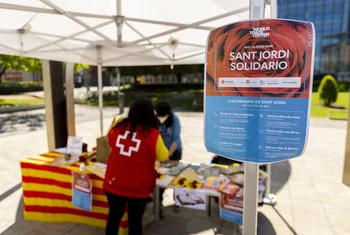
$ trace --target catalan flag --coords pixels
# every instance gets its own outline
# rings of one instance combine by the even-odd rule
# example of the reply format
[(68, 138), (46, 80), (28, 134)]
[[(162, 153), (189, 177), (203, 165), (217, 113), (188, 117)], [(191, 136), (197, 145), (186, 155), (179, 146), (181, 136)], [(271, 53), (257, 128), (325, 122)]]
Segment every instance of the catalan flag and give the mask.
[[(108, 215), (108, 205), (106, 196), (102, 187), (103, 183), (103, 179), (88, 172), (83, 172), (91, 178), (93, 185), (92, 191), (93, 197), (92, 208), (90, 212), (82, 210), (72, 205), (72, 171), (79, 171), (79, 163), (72, 166), (68, 166), (58, 167), (49, 165), (59, 156), (63, 154), (52, 152), (30, 157), (21, 161), (22, 183), (24, 202), (24, 215), (25, 219), (47, 222), (68, 222), (85, 224), (105, 228)], [(127, 234), (128, 228), (128, 219), (126, 211), (120, 224), (119, 235), (123, 235)]]

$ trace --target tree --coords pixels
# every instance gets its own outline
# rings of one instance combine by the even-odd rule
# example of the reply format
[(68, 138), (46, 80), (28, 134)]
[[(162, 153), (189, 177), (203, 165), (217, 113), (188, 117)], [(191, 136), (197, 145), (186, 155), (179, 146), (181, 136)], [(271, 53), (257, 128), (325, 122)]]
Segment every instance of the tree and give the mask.
[(334, 77), (330, 75), (326, 75), (322, 79), (318, 90), (320, 99), (323, 100), (325, 106), (329, 106), (333, 103), (336, 102), (339, 89), (337, 82)]
[(21, 57), (17, 56), (7, 55), (0, 55), (0, 85), (2, 82), (2, 77), (8, 69), (9, 70), (16, 70), (33, 71), (37, 71), (41, 69), (41, 61), (37, 59)]
[[(0, 85), (2, 82), (2, 77), (5, 73), (6, 71), (11, 70), (21, 70), (35, 72), (41, 71), (42, 67), (42, 64), (40, 59), (30, 58), (17, 56), (7, 55), (0, 55)], [(74, 67), (76, 71), (80, 72), (81, 70), (89, 68), (89, 65), (85, 64), (80, 64), (76, 63)]]
[(202, 71), (204, 69), (202, 64), (197, 64), (193, 65), (175, 65), (173, 70), (170, 67), (170, 65), (164, 66), (148, 66), (126, 67), (120, 67), (120, 71), (121, 75), (126, 76), (133, 76), (135, 77), (143, 75), (164, 75), (175, 74), (177, 78), (178, 89), (180, 92), (181, 88), (182, 80), (182, 75), (188, 73), (194, 73)]
[(75, 71), (79, 72), (83, 70), (84, 69), (88, 69), (90, 66), (87, 64), (82, 64), (76, 63), (74, 66)]
[(175, 65), (173, 70), (172, 70), (174, 75), (175, 73), (176, 75), (178, 87), (178, 91), (181, 91), (182, 77), (183, 74), (186, 73), (196, 73), (204, 70), (204, 65), (200, 64), (196, 64), (198, 65)]

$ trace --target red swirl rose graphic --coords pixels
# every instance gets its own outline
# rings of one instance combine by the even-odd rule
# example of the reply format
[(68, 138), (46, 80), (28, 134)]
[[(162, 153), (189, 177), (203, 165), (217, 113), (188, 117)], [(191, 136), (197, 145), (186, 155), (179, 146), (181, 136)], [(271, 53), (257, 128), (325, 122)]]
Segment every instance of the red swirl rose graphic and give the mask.
[[(312, 49), (312, 29), (311, 24), (305, 22), (274, 20), (260, 20), (256, 21), (239, 22), (219, 28), (211, 32), (208, 42), (206, 92), (207, 96), (230, 95), (242, 96), (283, 97), (289, 97), (304, 98), (309, 96), (311, 68)], [(294, 77), (300, 77), (300, 87), (296, 88), (286, 87), (268, 87), (264, 86), (250, 87), (219, 87), (221, 92), (217, 92), (219, 85), (219, 78), (250, 78), (247, 82), (254, 81), (254, 78), (263, 78), (266, 77), (273, 77), (277, 78)]]

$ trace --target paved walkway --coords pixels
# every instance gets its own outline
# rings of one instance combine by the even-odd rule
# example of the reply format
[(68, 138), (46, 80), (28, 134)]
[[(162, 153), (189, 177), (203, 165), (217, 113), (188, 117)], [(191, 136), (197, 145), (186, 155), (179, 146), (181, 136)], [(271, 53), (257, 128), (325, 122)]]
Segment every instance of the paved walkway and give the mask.
[[(77, 98), (81, 98), (85, 96), (87, 91), (88, 90), (84, 87), (79, 87), (81, 88), (74, 88), (74, 97)], [(28, 95), (41, 98), (44, 98), (44, 91), (37, 91), (35, 92), (31, 92), (25, 93)], [(106, 86), (104, 87), (103, 88), (103, 92), (118, 91), (118, 86)], [(90, 92), (96, 92), (98, 91), (98, 87), (90, 87)]]
[[(308, 147), (304, 155), (300, 158), (272, 165), (272, 191), (276, 193), (278, 198), (278, 204), (274, 207), (265, 205), (259, 209), (259, 234), (268, 235), (287, 235), (291, 234), (310, 235), (341, 235), (350, 234), (350, 188), (341, 183), (343, 164), (346, 122), (339, 122), (320, 119), (312, 119), (311, 124)], [(20, 187), (21, 178), (19, 164), (19, 160), (33, 154), (41, 153), (47, 151), (47, 144), (43, 110), (18, 114), (8, 121), (11, 116), (0, 115), (0, 176), (1, 180), (0, 189), (0, 234), (9, 235), (94, 235), (103, 234), (103, 230), (87, 226), (67, 223), (43, 223), (23, 220), (23, 212), (22, 191)], [(145, 228), (145, 235), (174, 234), (233, 234), (233, 225), (219, 220), (217, 208), (210, 219), (204, 212), (183, 209), (178, 213), (173, 213), (169, 207), (166, 211), (166, 219), (155, 222)], [(184, 144), (184, 160), (195, 162), (209, 162), (212, 155), (205, 150), (203, 146), (202, 129), (203, 115), (199, 113), (179, 113), (182, 129), (182, 137)], [(95, 145), (96, 137), (99, 133), (98, 110), (92, 107), (77, 106), (77, 134), (83, 136), (85, 142), (89, 144), (89, 148)], [(110, 108), (105, 110), (106, 117), (104, 121), (106, 127), (110, 124), (111, 118), (118, 111)], [(22, 123), (21, 118), (24, 114), (28, 116), (27, 122)]]

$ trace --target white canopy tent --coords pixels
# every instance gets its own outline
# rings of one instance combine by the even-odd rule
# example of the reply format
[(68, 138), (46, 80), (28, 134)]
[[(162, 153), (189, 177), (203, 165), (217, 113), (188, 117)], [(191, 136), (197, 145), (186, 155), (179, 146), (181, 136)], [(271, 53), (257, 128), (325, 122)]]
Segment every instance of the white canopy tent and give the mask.
[[(99, 77), (101, 133), (103, 135), (102, 116), (102, 66), (129, 66), (152, 65), (189, 64), (203, 63), (207, 36), (211, 29), (249, 17), (249, 0), (118, 0), (0, 0), (0, 54), (18, 55), (48, 60), (65, 61), (75, 63), (84, 63), (99, 66)], [(266, 17), (270, 16), (270, 4), (266, 8)]]
[[(36, 58), (97, 65), (99, 60), (96, 51), (96, 46), (101, 46), (101, 57), (103, 66), (123, 66), (146, 65), (183, 64), (203, 63), (206, 40), (209, 31), (213, 28), (242, 19), (247, 19), (249, 15), (249, 0), (158, 0), (149, 1), (145, 0), (48, 0), (0, 0), (0, 53), (4, 54), (21, 55)], [(270, 15), (268, 7), (266, 15)]]
[[(18, 55), (42, 59), (46, 61), (43, 65), (43, 74), (49, 74), (47, 59), (51, 60), (98, 65), (100, 124), (101, 136), (104, 132), (103, 125), (102, 66), (131, 66), (154, 65), (197, 64), (204, 63), (206, 42), (209, 31), (214, 28), (237, 21), (249, 18), (250, 0), (0, 0), (0, 54)], [(276, 0), (266, 0), (265, 18), (276, 17)], [(73, 83), (66, 84), (67, 93), (72, 98)], [(70, 112), (70, 116), (74, 123), (74, 112)], [(68, 106), (73, 109), (74, 105), (72, 100)], [(73, 66), (69, 64), (68, 68), (72, 70)]]

